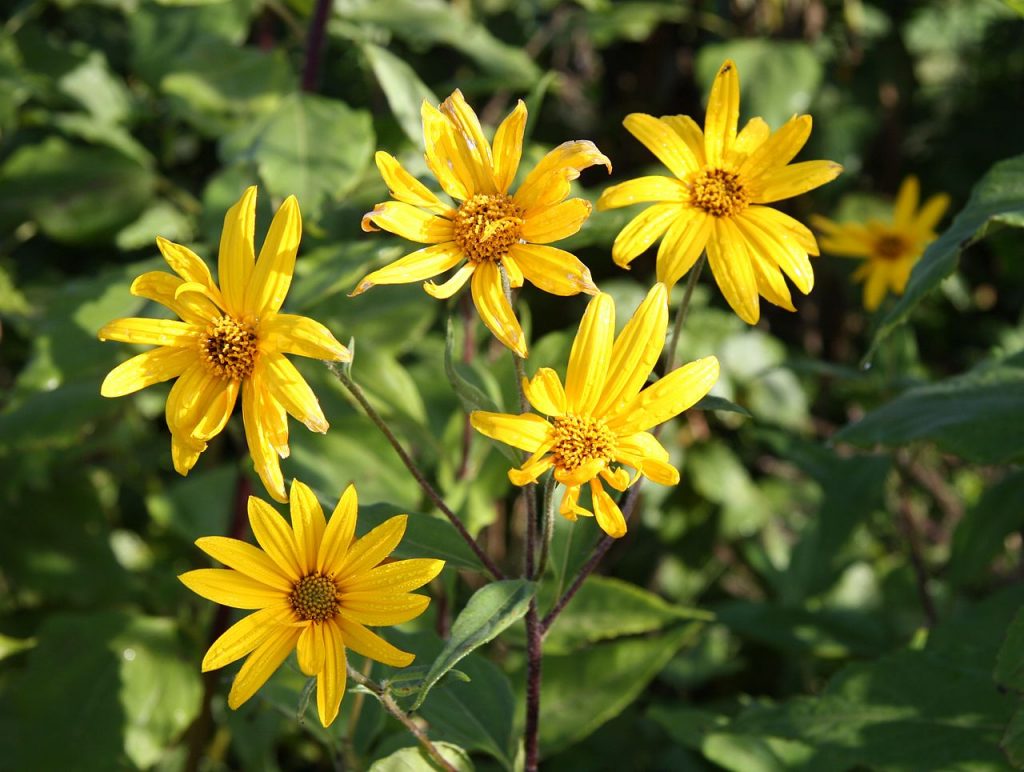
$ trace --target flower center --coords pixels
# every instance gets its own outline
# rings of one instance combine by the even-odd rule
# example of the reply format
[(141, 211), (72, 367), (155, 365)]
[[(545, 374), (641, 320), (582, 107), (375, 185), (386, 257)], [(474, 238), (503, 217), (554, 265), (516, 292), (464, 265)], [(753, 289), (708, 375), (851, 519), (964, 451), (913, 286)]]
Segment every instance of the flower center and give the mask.
[(609, 462), (613, 461), (615, 448), (615, 436), (608, 428), (603, 420), (573, 415), (567, 415), (551, 419), (554, 429), (555, 443), (552, 449), (555, 465), (567, 471), (572, 471), (592, 460), (599, 459)]
[(750, 198), (741, 181), (738, 174), (721, 169), (710, 169), (706, 168), (691, 178), (690, 187), (693, 205), (716, 217), (729, 217), (740, 213), (748, 206)]
[(905, 255), (909, 246), (901, 236), (894, 234), (886, 234), (881, 236), (875, 241), (874, 248), (875, 253), (880, 257), (887, 260), (895, 260)]
[(490, 195), (476, 194), (462, 203), (456, 214), (454, 222), (454, 240), (470, 262), (498, 261), (506, 255), (511, 247), (519, 242), (523, 223), (523, 211), (507, 194)]
[(336, 616), (339, 606), (337, 595), (337, 587), (331, 579), (319, 573), (314, 573), (304, 577), (294, 584), (289, 600), (293, 609), (301, 620), (306, 621), (323, 622)]
[(201, 355), (206, 366), (214, 375), (227, 380), (243, 380), (252, 374), (258, 352), (258, 339), (254, 329), (250, 325), (239, 322), (228, 316), (224, 316), (208, 328), (205, 337), (200, 339)]

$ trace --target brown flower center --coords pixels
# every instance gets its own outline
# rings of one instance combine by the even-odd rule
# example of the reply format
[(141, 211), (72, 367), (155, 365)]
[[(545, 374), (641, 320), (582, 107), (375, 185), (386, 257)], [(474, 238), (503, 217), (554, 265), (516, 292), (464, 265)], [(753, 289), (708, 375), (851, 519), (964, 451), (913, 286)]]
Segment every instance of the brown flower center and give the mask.
[(896, 234), (886, 234), (877, 238), (874, 244), (874, 252), (883, 259), (890, 260), (895, 260), (904, 256), (908, 251), (909, 246), (904, 238)]
[(470, 262), (498, 261), (506, 255), (512, 246), (519, 242), (523, 223), (523, 210), (515, 204), (510, 196), (502, 194), (492, 195), (477, 194), (464, 201), (457, 211), (454, 222), (454, 240)]
[(337, 615), (339, 608), (339, 604), (337, 596), (337, 587), (331, 579), (319, 573), (314, 573), (304, 577), (294, 584), (289, 600), (293, 609), (301, 620), (306, 621), (323, 622)]
[(214, 375), (227, 380), (243, 380), (252, 374), (258, 353), (258, 338), (252, 326), (239, 322), (228, 316), (223, 316), (207, 329), (205, 336), (200, 339), (202, 361)]
[(555, 443), (552, 449), (555, 465), (567, 471), (572, 471), (592, 460), (599, 459), (609, 462), (613, 461), (616, 444), (615, 436), (603, 420), (573, 415), (566, 415), (552, 419), (554, 429)]
[(740, 213), (749, 205), (750, 197), (742, 183), (738, 174), (721, 169), (711, 169), (705, 168), (691, 179), (689, 186), (693, 205), (716, 217), (730, 217)]

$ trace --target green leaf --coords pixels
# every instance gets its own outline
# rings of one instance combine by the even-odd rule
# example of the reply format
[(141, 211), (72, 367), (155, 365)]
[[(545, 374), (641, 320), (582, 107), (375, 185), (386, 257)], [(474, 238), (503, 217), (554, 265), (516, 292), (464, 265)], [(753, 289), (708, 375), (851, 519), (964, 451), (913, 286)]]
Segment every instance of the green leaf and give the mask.
[(691, 409), (711, 411), (721, 411), (737, 413), (747, 417), (752, 417), (750, 412), (746, 408), (742, 407), (727, 399), (721, 397), (708, 395), (699, 400)]
[(440, 101), (430, 88), (426, 86), (412, 67), (383, 47), (368, 43), (363, 43), (363, 51), (373, 70), (379, 84), (398, 123), (409, 138), (418, 146), (422, 143), (421, 105), (425, 101), (432, 105), (438, 105)]
[(453, 668), (463, 657), (494, 638), (524, 615), (536, 591), (536, 584), (520, 579), (491, 582), (475, 593), (453, 623), (449, 640), (444, 649), (431, 665), (413, 708), (421, 706), (431, 689), (443, 675)]
[[(1017, 709), (1006, 728), (1000, 746), (1015, 769), (1024, 768), (1024, 706)], [(1022, 14), (1024, 14), (1024, 6), (1022, 6)]]
[[(369, 767), (369, 772), (436, 772), (440, 768), (421, 745), (399, 750), (382, 759), (375, 762)], [(444, 742), (434, 742), (433, 744), (444, 759), (452, 765), (457, 772), (472, 772), (474, 766), (467, 752), (455, 744)]]
[(894, 447), (915, 441), (933, 441), (943, 450), (975, 463), (999, 463), (1020, 459), (1024, 454), (1024, 353), (1004, 360), (987, 362), (964, 374), (908, 390), (890, 402), (864, 416), (859, 422), (846, 426), (834, 439), (865, 447), (877, 444)]
[(994, 675), (994, 680), (1004, 686), (1024, 693), (1024, 608), (1017, 613), (1009, 627), (998, 653)]
[(453, 318), (449, 317), (446, 324), (446, 331), (444, 364), (447, 377), (467, 414), (475, 410), (482, 410), (490, 412), (501, 412), (496, 402), (466, 376), (459, 372), (460, 368), (465, 369), (465, 364), (456, 361), (453, 352), (455, 343)]
[(1010, 474), (997, 484), (986, 489), (980, 500), (966, 512), (957, 525), (953, 535), (951, 553), (949, 561), (949, 580), (959, 585), (969, 584), (985, 579), (993, 558), (1003, 550), (1006, 537), (1024, 527), (1024, 471), (1018, 471)]
[(359, 507), (358, 527), (360, 535), (397, 514), (408, 513), (409, 517), (406, 533), (392, 555), (403, 558), (424, 557), (442, 559), (453, 567), (477, 571), (481, 570), (480, 563), (471, 549), (448, 521), (435, 516), (401, 510), (390, 504), (376, 503)]
[(914, 267), (903, 295), (882, 320), (866, 357), (869, 361), (881, 341), (899, 325), (907, 321), (911, 313), (926, 295), (938, 288), (942, 281), (955, 271), (962, 251), (985, 236), (992, 224), (1001, 224), (1024, 228), (1024, 154), (996, 163), (974, 186), (967, 204), (956, 216), (949, 228), (930, 244)]

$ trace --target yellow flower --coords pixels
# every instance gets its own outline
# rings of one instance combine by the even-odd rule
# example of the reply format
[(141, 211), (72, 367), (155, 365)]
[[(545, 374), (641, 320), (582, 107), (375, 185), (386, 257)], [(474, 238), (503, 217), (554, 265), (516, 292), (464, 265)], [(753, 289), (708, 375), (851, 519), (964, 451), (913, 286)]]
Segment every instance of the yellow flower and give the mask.
[(394, 516), (359, 539), (353, 540), (357, 517), (357, 495), (354, 486), (347, 487), (328, 523), (313, 492), (300, 481), (293, 481), (290, 492), (291, 527), (272, 507), (256, 497), (248, 498), (250, 525), (262, 549), (235, 539), (217, 536), (199, 538), (196, 543), (203, 551), (230, 568), (192, 570), (178, 577), (186, 586), (204, 598), (226, 606), (259, 610), (233, 625), (210, 646), (201, 665), (204, 672), (220, 668), (249, 655), (232, 683), (227, 703), (234, 710), (260, 688), (294, 648), (302, 672), (317, 679), (317, 708), (322, 725), (329, 726), (337, 715), (346, 685), (346, 649), (393, 667), (406, 667), (415, 655), (401, 651), (365, 627), (401, 624), (420, 615), (430, 602), (428, 597), (408, 592), (434, 579), (445, 565), (443, 560), (419, 559), (384, 562), (405, 533), (407, 515)]
[(210, 440), (225, 427), (241, 390), (243, 419), (248, 446), (257, 471), (270, 494), (279, 501), (287, 501), (278, 457), (289, 455), (287, 412), (314, 431), (324, 432), (329, 428), (314, 393), (284, 353), (335, 361), (348, 361), (352, 356), (323, 325), (307, 317), (278, 313), (290, 285), (301, 234), (301, 218), (295, 197), (287, 198), (275, 215), (257, 260), (254, 253), (256, 187), (250, 187), (226, 215), (219, 250), (219, 289), (205, 263), (188, 248), (157, 237), (158, 248), (177, 276), (159, 271), (145, 273), (132, 282), (131, 293), (161, 303), (178, 315), (181, 320), (128, 318), (114, 320), (99, 330), (99, 339), (159, 346), (126, 361), (107, 374), (100, 391), (104, 397), (119, 397), (176, 377), (166, 402), (166, 421), (172, 435), (172, 458), (176, 471), (186, 476)]
[(812, 123), (810, 115), (795, 116), (773, 134), (763, 119), (755, 117), (737, 134), (739, 107), (739, 82), (736, 64), (726, 60), (712, 85), (703, 132), (691, 117), (681, 115), (660, 117), (635, 113), (625, 118), (623, 125), (668, 167), (675, 177), (645, 176), (608, 188), (598, 200), (598, 209), (605, 210), (643, 202), (657, 202), (632, 220), (620, 233), (613, 244), (613, 260), (623, 268), (663, 236), (657, 255), (657, 279), (671, 288), (695, 264), (705, 247), (716, 282), (733, 310), (746, 322), (754, 325), (760, 316), (759, 295), (785, 309), (795, 311), (783, 272), (804, 295), (811, 291), (814, 277), (808, 256), (819, 254), (813, 234), (798, 221), (764, 204), (798, 195), (834, 179), (843, 167), (831, 161), (809, 161), (787, 165), (808, 140)]
[[(564, 388), (557, 374), (549, 368), (540, 368), (531, 380), (524, 380), (524, 389), (533, 408), (550, 417), (550, 421), (532, 413), (513, 415), (476, 411), (471, 414), (472, 426), (484, 435), (533, 454), (520, 469), (509, 470), (509, 478), (516, 486), (528, 485), (553, 466), (555, 479), (566, 487), (559, 512), (572, 521), (579, 515), (596, 515), (599, 526), (615, 539), (625, 534), (627, 525), (617, 504), (603, 488), (601, 479), (620, 492), (634, 484), (641, 474), (662, 485), (676, 485), (680, 473), (668, 463), (669, 454), (649, 430), (692, 406), (709, 391), (718, 378), (719, 364), (713, 356), (684, 365), (642, 390), (664, 346), (667, 319), (667, 292), (663, 284), (656, 284), (614, 342), (615, 310), (611, 296), (601, 293), (589, 302), (571, 351)], [(579, 506), (581, 486), (589, 481), (593, 512)], [(612, 464), (622, 464), (637, 470), (632, 479), (626, 470)]]
[(576, 233), (592, 211), (590, 203), (582, 199), (565, 199), (581, 170), (602, 163), (611, 171), (610, 161), (589, 141), (568, 141), (548, 153), (527, 176), (515, 194), (508, 194), (520, 162), (527, 111), (522, 100), (497, 129), (492, 149), (475, 114), (458, 89), (436, 109), (425, 102), (422, 107), (426, 162), (445, 193), (458, 203), (451, 207), (401, 167), (395, 158), (384, 152), (376, 153), (376, 163), (395, 201), (382, 202), (362, 218), (363, 231), (383, 229), (418, 243), (430, 244), (363, 278), (351, 294), (355, 296), (378, 284), (408, 283), (434, 277), (465, 262), (449, 279), (440, 285), (427, 281), (423, 288), (436, 299), (449, 298), (472, 277), (470, 289), (481, 319), (499, 340), (522, 358), (528, 353), (521, 327), (502, 289), (499, 266), (505, 267), (511, 287), (521, 287), (525, 279), (544, 291), (563, 296), (597, 292), (588, 268), (571, 253), (547, 245)]
[(867, 260), (853, 275), (855, 281), (864, 281), (863, 302), (866, 309), (870, 311), (877, 309), (888, 290), (898, 295), (903, 293), (913, 266), (921, 256), (928, 244), (936, 238), (935, 227), (949, 206), (949, 197), (944, 194), (933, 195), (918, 209), (920, 192), (917, 177), (909, 176), (901, 183), (889, 223), (871, 219), (864, 222), (848, 222), (838, 223), (821, 216), (814, 216), (811, 223), (822, 233), (821, 244), (823, 249), (836, 255), (860, 258)]

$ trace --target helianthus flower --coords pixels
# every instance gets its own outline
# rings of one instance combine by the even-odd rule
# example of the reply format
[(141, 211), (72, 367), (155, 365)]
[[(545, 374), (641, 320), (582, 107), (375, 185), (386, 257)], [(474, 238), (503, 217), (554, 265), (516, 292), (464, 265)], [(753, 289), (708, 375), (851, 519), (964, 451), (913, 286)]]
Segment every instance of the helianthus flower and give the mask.
[(219, 289), (205, 263), (188, 248), (158, 237), (157, 246), (176, 276), (162, 271), (145, 272), (132, 283), (131, 293), (160, 303), (175, 312), (181, 320), (128, 318), (114, 320), (99, 330), (99, 339), (158, 346), (124, 362), (109, 373), (100, 388), (104, 397), (119, 397), (176, 377), (166, 403), (166, 420), (172, 436), (172, 460), (176, 471), (186, 476), (208, 444), (226, 425), (241, 390), (245, 437), (256, 469), (270, 494), (279, 501), (287, 501), (278, 457), (289, 455), (286, 412), (303, 422), (312, 431), (325, 432), (329, 426), (310, 387), (284, 354), (288, 353), (332, 361), (348, 361), (352, 356), (323, 325), (307, 317), (278, 313), (290, 285), (301, 234), (301, 218), (295, 197), (287, 198), (275, 215), (257, 260), (254, 253), (256, 187), (250, 187), (226, 215), (219, 250)]
[(351, 294), (355, 296), (378, 284), (407, 283), (431, 278), (464, 263), (444, 284), (424, 283), (424, 290), (437, 299), (449, 298), (471, 278), (471, 294), (482, 320), (498, 339), (522, 358), (528, 353), (523, 333), (503, 290), (499, 266), (505, 267), (511, 287), (520, 287), (526, 279), (545, 292), (565, 296), (597, 291), (587, 267), (571, 253), (547, 245), (576, 233), (592, 211), (590, 203), (580, 198), (565, 200), (581, 170), (602, 163), (611, 171), (610, 161), (589, 141), (568, 141), (548, 153), (527, 176), (515, 194), (508, 194), (520, 162), (527, 111), (522, 100), (497, 129), (492, 149), (475, 114), (458, 89), (437, 108), (424, 102), (422, 109), (426, 162), (445, 193), (457, 202), (454, 206), (447, 204), (400, 166), (396, 159), (383, 151), (376, 154), (376, 163), (395, 200), (379, 204), (361, 220), (363, 231), (386, 230), (418, 243), (431, 244), (363, 277)]
[(840, 256), (863, 258), (864, 262), (853, 275), (855, 281), (864, 281), (863, 302), (866, 309), (872, 311), (878, 308), (887, 291), (900, 295), (905, 289), (911, 270), (928, 245), (937, 235), (934, 229), (949, 206), (949, 197), (944, 194), (933, 195), (918, 209), (920, 193), (917, 177), (909, 176), (901, 183), (889, 222), (870, 219), (865, 222), (847, 222), (839, 223), (817, 215), (812, 218), (812, 224), (822, 233), (821, 246), (827, 251)]
[[(553, 467), (555, 479), (566, 487), (559, 510), (567, 519), (595, 515), (600, 527), (615, 539), (625, 534), (627, 525), (617, 504), (604, 489), (601, 481), (622, 492), (642, 475), (662, 485), (676, 485), (680, 473), (668, 463), (669, 454), (649, 430), (692, 406), (709, 391), (718, 378), (719, 365), (715, 356), (707, 357), (678, 368), (641, 391), (663, 348), (667, 323), (667, 290), (661, 283), (655, 285), (614, 342), (615, 310), (611, 296), (600, 292), (588, 305), (571, 350), (564, 388), (557, 374), (549, 368), (540, 368), (531, 380), (524, 379), (524, 388), (531, 405), (550, 420), (533, 413), (513, 415), (473, 411), (470, 423), (482, 434), (533, 454), (520, 468), (508, 471), (513, 484), (522, 486), (536, 481), (540, 475)], [(590, 482), (593, 513), (579, 505), (582, 484)], [(634, 468), (637, 472), (632, 476), (617, 463)]]
[(740, 90), (736, 64), (726, 60), (712, 85), (703, 132), (691, 117), (679, 115), (660, 118), (635, 112), (624, 119), (624, 124), (676, 177), (645, 176), (608, 188), (598, 200), (598, 209), (605, 210), (643, 202), (657, 202), (628, 223), (613, 243), (613, 260), (623, 268), (663, 236), (657, 255), (657, 278), (670, 288), (691, 269), (705, 248), (714, 278), (730, 306), (746, 323), (755, 324), (760, 316), (759, 295), (788, 310), (795, 310), (783, 273), (806, 295), (814, 285), (809, 256), (819, 254), (814, 236), (803, 224), (766, 204), (798, 195), (834, 179), (843, 169), (838, 163), (819, 160), (788, 164), (808, 140), (812, 123), (810, 115), (795, 116), (773, 134), (763, 119), (755, 117), (737, 134)]
[(353, 540), (357, 517), (357, 494), (353, 485), (346, 489), (328, 523), (312, 490), (295, 480), (290, 489), (291, 528), (272, 507), (256, 497), (249, 497), (248, 510), (251, 527), (262, 549), (235, 539), (216, 536), (199, 538), (196, 545), (229, 568), (192, 570), (178, 577), (187, 587), (210, 601), (235, 608), (259, 610), (233, 625), (210, 646), (201, 665), (204, 672), (220, 668), (249, 655), (232, 683), (227, 703), (234, 710), (259, 689), (295, 648), (300, 669), (317, 680), (317, 710), (325, 728), (336, 718), (346, 685), (346, 649), (393, 667), (406, 667), (415, 657), (398, 649), (364, 626), (396, 625), (419, 616), (430, 602), (428, 597), (408, 592), (432, 580), (443, 569), (443, 560), (413, 559), (382, 563), (399, 543), (406, 529), (407, 515), (392, 517), (359, 539)]

